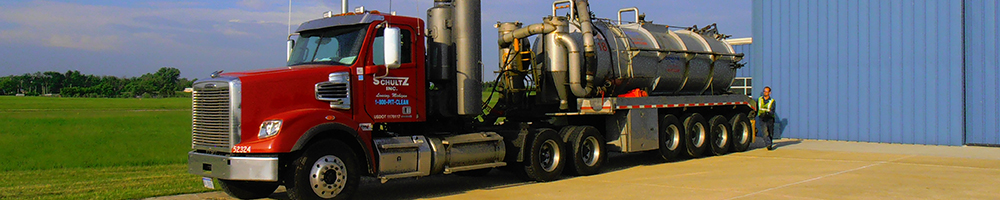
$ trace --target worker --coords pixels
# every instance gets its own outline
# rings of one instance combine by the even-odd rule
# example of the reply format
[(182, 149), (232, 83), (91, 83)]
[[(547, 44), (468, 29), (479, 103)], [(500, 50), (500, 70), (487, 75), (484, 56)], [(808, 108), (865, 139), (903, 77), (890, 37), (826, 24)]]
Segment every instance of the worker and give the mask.
[(768, 140), (767, 141), (767, 149), (770, 150), (776, 149), (773, 143), (774, 127), (775, 116), (774, 118), (775, 104), (774, 99), (770, 97), (771, 92), (771, 88), (767, 85), (763, 90), (763, 95), (759, 98), (757, 102), (758, 106), (758, 111), (757, 115), (763, 123), (763, 127), (766, 132)]

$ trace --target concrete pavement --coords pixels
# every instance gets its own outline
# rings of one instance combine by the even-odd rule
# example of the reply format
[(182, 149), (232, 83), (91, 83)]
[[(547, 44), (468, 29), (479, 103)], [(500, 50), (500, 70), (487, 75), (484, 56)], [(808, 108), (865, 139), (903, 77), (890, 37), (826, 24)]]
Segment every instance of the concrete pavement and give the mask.
[[(763, 150), (759, 142), (754, 150), (721, 156), (664, 162), (655, 154), (648, 153), (611, 155), (603, 173), (584, 177), (566, 177), (562, 180), (542, 183), (524, 182), (510, 174), (496, 169), (486, 177), (436, 176), (414, 179), (392, 180), (382, 185), (375, 179), (365, 178), (355, 198), (360, 199), (671, 199), (758, 199), (762, 198), (781, 199), (1000, 199), (1000, 148), (909, 145), (785, 139), (778, 141), (779, 149), (772, 151)], [(153, 198), (159, 200), (188, 199), (232, 199), (221, 192), (205, 193)], [(279, 192), (271, 196), (276, 199), (288, 199), (280, 187)]]

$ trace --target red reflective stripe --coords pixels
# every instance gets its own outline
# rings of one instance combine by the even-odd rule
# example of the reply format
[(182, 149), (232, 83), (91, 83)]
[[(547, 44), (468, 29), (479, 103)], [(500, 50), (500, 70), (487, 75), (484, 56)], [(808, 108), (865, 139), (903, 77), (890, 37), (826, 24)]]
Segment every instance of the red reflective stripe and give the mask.
[[(614, 108), (621, 109), (626, 109), (649, 108), (665, 108), (688, 107), (711, 106), (736, 105), (748, 105), (755, 109), (750, 102), (717, 102), (713, 103), (699, 103), (677, 104), (664, 104), (644, 105), (640, 105), (618, 106)], [(606, 109), (610, 109), (613, 107), (601, 107)], [(593, 109), (590, 107), (581, 107), (587, 109)]]

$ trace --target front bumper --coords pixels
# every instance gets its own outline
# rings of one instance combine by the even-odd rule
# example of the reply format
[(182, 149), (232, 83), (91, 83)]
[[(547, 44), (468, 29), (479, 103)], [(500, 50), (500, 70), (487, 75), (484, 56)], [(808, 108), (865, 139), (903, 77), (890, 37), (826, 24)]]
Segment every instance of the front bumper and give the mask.
[(191, 151), (188, 155), (188, 172), (192, 174), (208, 177), (230, 180), (261, 181), (278, 181), (278, 157), (239, 157), (218, 155)]

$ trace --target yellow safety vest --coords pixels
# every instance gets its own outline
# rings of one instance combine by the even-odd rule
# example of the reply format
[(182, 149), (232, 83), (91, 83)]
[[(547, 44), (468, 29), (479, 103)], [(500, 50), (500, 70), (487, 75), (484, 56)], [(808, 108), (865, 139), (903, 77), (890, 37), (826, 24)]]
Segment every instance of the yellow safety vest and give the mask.
[(774, 105), (774, 99), (772, 98), (767, 99), (765, 104), (765, 102), (764, 97), (759, 97), (758, 102), (758, 116), (761, 116), (765, 114), (765, 113), (770, 114), (772, 113), (773, 103)]

